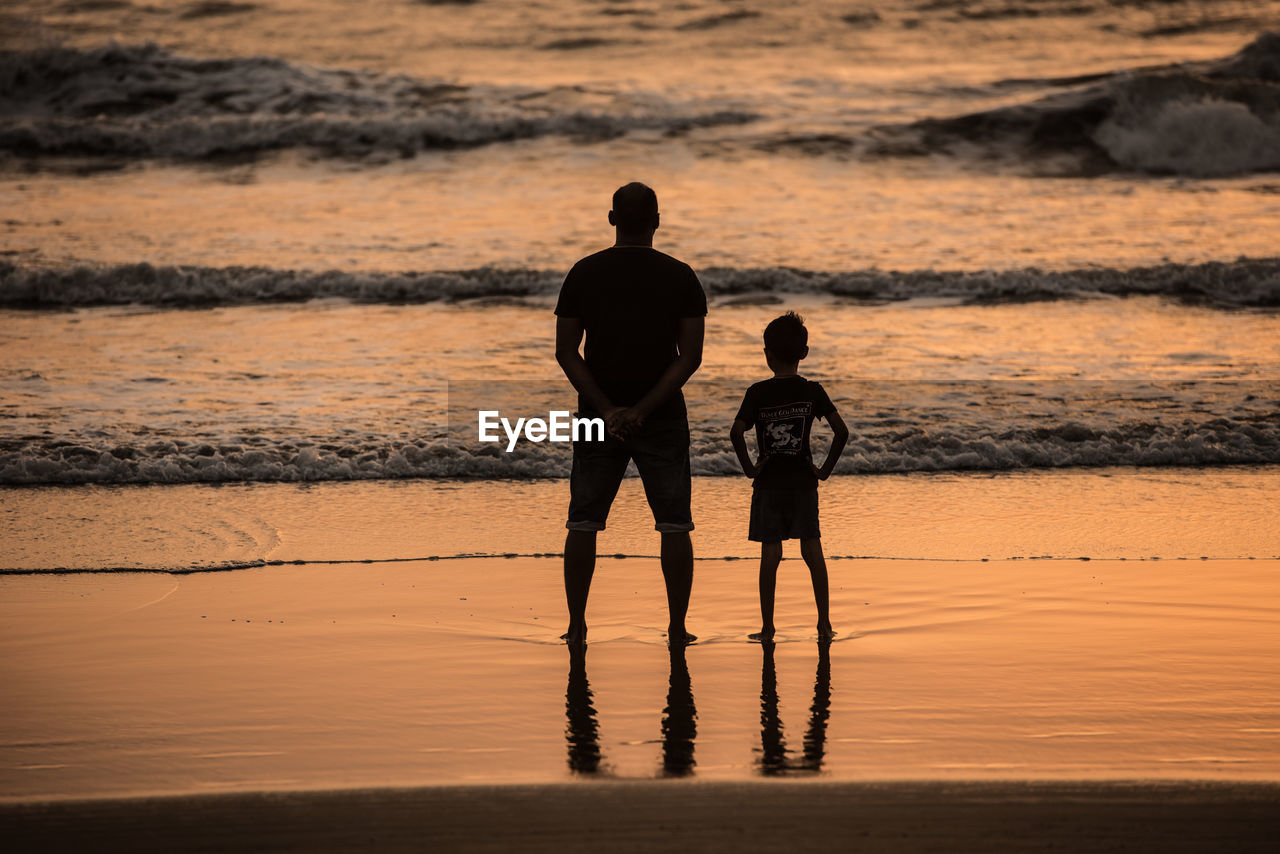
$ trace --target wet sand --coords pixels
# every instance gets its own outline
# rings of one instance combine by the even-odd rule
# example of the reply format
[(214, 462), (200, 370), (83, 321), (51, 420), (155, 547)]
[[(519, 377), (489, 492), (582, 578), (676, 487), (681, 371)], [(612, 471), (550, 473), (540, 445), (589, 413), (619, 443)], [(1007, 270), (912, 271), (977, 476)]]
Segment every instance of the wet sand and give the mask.
[(171, 851), (378, 851), (525, 852), (608, 851), (772, 852), (816, 850), (990, 852), (1045, 850), (1153, 852), (1271, 851), (1280, 832), (1280, 786), (1237, 784), (1006, 783), (993, 784), (721, 783), (628, 782), (603, 785), (522, 785), (218, 795), (214, 796), (68, 802), (0, 807), (0, 830), (15, 850)]
[(770, 651), (745, 639), (757, 626), (753, 565), (743, 560), (699, 563), (689, 624), (701, 640), (674, 659), (665, 647), (663, 591), (655, 559), (601, 559), (589, 611), (591, 644), (580, 662), (556, 639), (565, 622), (558, 559), (483, 558), (382, 564), (285, 566), (183, 576), (127, 573), (0, 577), (0, 644), (7, 698), (0, 726), (0, 800), (13, 801), (246, 791), (563, 782), (577, 775), (608, 780), (650, 779), (676, 773), (704, 781), (738, 782), (772, 774), (842, 780), (1280, 780), (1280, 707), (1274, 678), (1280, 607), (1275, 561), (832, 561), (832, 614), (841, 637), (825, 651), (815, 642), (807, 575), (797, 561), (784, 563), (778, 586), (779, 643)]

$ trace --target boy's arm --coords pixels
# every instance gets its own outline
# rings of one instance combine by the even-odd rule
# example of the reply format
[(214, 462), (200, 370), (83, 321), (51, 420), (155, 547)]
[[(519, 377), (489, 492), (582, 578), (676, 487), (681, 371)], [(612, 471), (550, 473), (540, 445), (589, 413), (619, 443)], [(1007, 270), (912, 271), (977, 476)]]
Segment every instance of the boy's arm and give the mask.
[(833, 410), (826, 417), (826, 421), (833, 431), (833, 438), (832, 443), (828, 451), (826, 459), (821, 467), (814, 467), (815, 475), (821, 480), (826, 480), (831, 474), (847, 442), (849, 435), (849, 430), (837, 410)]
[(758, 462), (752, 462), (744, 437), (747, 426), (741, 419), (735, 419), (731, 428), (730, 438), (739, 462), (745, 475), (750, 478), (754, 478), (759, 474), (768, 458), (767, 454), (762, 454)]

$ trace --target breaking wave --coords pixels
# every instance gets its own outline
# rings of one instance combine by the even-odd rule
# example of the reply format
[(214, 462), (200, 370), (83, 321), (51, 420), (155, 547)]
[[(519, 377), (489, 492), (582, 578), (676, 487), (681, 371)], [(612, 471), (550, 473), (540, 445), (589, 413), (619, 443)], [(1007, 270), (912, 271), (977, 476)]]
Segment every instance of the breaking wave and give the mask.
[(676, 133), (703, 126), (751, 121), (754, 115), (697, 104), (674, 104), (656, 95), (607, 91), (586, 86), (561, 86), (545, 89), (467, 85), (358, 71), (323, 69), (269, 57), (198, 59), (178, 56), (157, 45), (113, 45), (91, 50), (60, 47), (0, 54), (0, 151), (21, 156), (205, 159), (249, 155), (278, 149), (308, 148), (330, 156), (357, 157), (383, 151), (407, 157), (424, 150), (465, 147), (552, 135), (604, 140), (642, 129)]
[[(796, 136), (770, 140), (765, 147), (815, 153), (847, 152), (883, 156), (916, 156), (937, 153), (961, 154), (970, 146), (1019, 159), (1066, 154), (1077, 156), (1084, 170), (1096, 172), (1117, 168), (1150, 173), (1210, 177), (1280, 169), (1280, 33), (1264, 33), (1236, 54), (1223, 60), (1105, 75), (1042, 81), (1048, 85), (1071, 85), (1088, 82), (1092, 85), (1056, 93), (1031, 102), (952, 117), (923, 119), (909, 124), (878, 127), (871, 132), (872, 142), (838, 135), (830, 137)], [(1029, 82), (1004, 80), (998, 86)]]
[[(277, 150), (302, 149), (330, 158), (409, 157), (427, 150), (461, 148), (550, 136), (600, 142), (640, 130), (676, 135), (696, 128), (743, 125), (773, 111), (763, 103), (757, 113), (737, 102), (673, 101), (656, 94), (584, 85), (533, 87), (471, 85), (399, 75), (316, 67), (272, 57), (200, 59), (176, 55), (159, 45), (109, 45), (95, 49), (57, 47), (0, 53), (0, 152), (12, 157), (82, 157), (126, 161), (149, 158), (205, 161), (250, 156)], [(867, 128), (814, 126), (716, 143), (731, 148), (742, 143), (763, 151), (837, 157), (996, 156), (1018, 163), (1053, 160), (1053, 168), (1090, 174), (1119, 170), (1206, 178), (1280, 169), (1280, 33), (1263, 33), (1236, 53), (1221, 60), (1042, 79), (999, 80), (986, 87), (992, 95), (1029, 88), (1052, 92), (1032, 101), (970, 113)], [(585, 37), (549, 41), (546, 50), (570, 51), (605, 45), (608, 39)], [(756, 13), (738, 11), (681, 25), (698, 28), (742, 20)], [(962, 18), (986, 13), (960, 3)]]
[[(116, 265), (30, 266), (0, 260), (0, 308), (47, 309), (133, 304), (180, 308), (338, 298), (356, 302), (398, 304), (463, 299), (553, 297), (563, 278), (559, 271), (481, 267), (468, 270), (400, 273), (332, 271), (317, 272), (261, 267), (155, 266), (147, 263)], [(698, 272), (713, 299), (756, 294), (820, 295), (873, 302), (928, 298), (954, 299), (968, 303), (1002, 303), (1107, 296), (1150, 295), (1227, 308), (1280, 306), (1280, 257), (1187, 265), (1173, 264), (1128, 269), (1098, 268), (1048, 272), (1033, 268), (1002, 271), (885, 271), (870, 269), (842, 272), (822, 272), (783, 267), (747, 269), (709, 268)]]

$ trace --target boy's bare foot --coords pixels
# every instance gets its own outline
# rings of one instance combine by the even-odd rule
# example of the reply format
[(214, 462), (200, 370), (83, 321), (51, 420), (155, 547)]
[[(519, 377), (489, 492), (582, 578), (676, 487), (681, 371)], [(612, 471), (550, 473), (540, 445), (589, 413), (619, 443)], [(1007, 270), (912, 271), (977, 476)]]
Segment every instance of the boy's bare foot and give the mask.
[(824, 624), (819, 624), (817, 628), (819, 640), (830, 640), (834, 638), (837, 633), (833, 629), (829, 623)]
[(586, 628), (583, 624), (582, 626), (570, 626), (569, 630), (560, 636), (561, 639), (572, 645), (585, 645), (586, 641)]
[(773, 641), (775, 632), (773, 628), (769, 628), (767, 629), (763, 629), (759, 632), (749, 634), (749, 640), (762, 643)]

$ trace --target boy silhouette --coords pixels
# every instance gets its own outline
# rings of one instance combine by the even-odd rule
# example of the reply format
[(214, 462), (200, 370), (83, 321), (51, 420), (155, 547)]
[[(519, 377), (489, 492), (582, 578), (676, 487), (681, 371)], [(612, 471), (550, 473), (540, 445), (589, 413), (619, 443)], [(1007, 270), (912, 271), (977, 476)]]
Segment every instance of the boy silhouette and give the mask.
[[(773, 619), (777, 569), (782, 556), (782, 540), (799, 538), (801, 553), (810, 573), (818, 615), (817, 629), (820, 640), (834, 637), (829, 615), (828, 576), (821, 544), (818, 514), (818, 481), (828, 479), (845, 446), (849, 431), (821, 384), (798, 376), (798, 363), (808, 356), (807, 331), (802, 318), (793, 311), (771, 321), (764, 331), (765, 359), (774, 376), (748, 388), (731, 429), (731, 440), (744, 474), (754, 480), (748, 539), (761, 542), (759, 586), (762, 622), (761, 632), (750, 634), (752, 640), (771, 642), (775, 631)], [(812, 424), (817, 417), (826, 419), (835, 436), (822, 467), (813, 464), (809, 441)], [(745, 430), (755, 425), (759, 458), (753, 463), (744, 438)]]
[[(615, 245), (578, 261), (565, 278), (556, 308), (556, 359), (578, 393), (580, 415), (604, 417), (608, 431), (603, 442), (574, 442), (563, 574), (570, 622), (563, 638), (571, 644), (586, 643), (585, 611), (595, 564), (597, 532), (604, 529), (608, 513), (630, 459), (636, 463), (661, 539), (661, 561), (669, 607), (668, 642), (682, 644), (696, 639), (684, 630), (693, 572), (689, 431), (682, 387), (701, 364), (706, 308), (705, 293), (691, 267), (653, 248), (653, 236), (660, 223), (656, 193), (642, 183), (630, 183), (615, 191), (608, 220), (616, 229)], [(578, 351), (585, 335), (584, 354)]]

